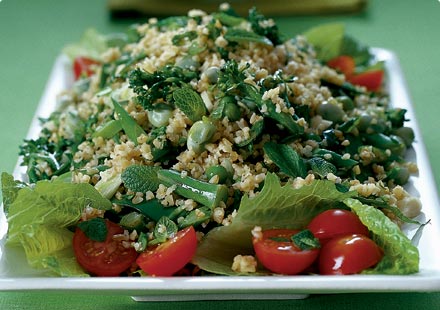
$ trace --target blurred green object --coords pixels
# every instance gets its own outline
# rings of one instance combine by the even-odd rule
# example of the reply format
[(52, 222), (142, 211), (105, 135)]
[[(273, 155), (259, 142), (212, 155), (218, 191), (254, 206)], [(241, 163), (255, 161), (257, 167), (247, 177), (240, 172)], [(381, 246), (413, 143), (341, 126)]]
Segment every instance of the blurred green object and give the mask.
[(174, 0), (108, 0), (108, 7), (113, 17), (131, 17), (137, 15), (157, 16), (180, 15), (186, 15), (189, 10), (195, 8), (210, 12), (216, 11), (222, 3), (228, 2), (239, 15), (247, 15), (249, 9), (254, 6), (258, 8), (261, 13), (274, 16), (325, 14), (348, 13), (358, 12), (366, 8), (367, 0), (273, 0), (269, 1), (263, 0), (252, 1), (236, 0), (225, 1), (223, 0), (194, 0), (190, 1)]

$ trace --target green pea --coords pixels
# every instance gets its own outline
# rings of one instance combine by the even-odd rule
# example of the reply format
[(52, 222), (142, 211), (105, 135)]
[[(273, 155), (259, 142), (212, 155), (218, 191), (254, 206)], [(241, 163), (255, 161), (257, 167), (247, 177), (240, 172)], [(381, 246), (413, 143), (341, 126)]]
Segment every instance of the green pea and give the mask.
[(323, 117), (324, 119), (337, 123), (343, 121), (345, 114), (344, 110), (336, 103), (332, 102), (325, 102), (320, 105), (319, 105), (317, 109), (317, 113)]
[(208, 168), (205, 173), (208, 179), (208, 180), (217, 175), (219, 178), (219, 182), (217, 183), (226, 183), (227, 180), (230, 179), (231, 175), (230, 174), (225, 167), (224, 167), (220, 165), (216, 165)]
[(189, 56), (185, 57), (176, 62), (176, 66), (183, 68), (183, 69), (196, 70), (200, 67), (200, 63)]
[(232, 96), (226, 96), (221, 99), (219, 104), (224, 106), (223, 107), (223, 116), (227, 116), (230, 121), (236, 121), (240, 119), (241, 117), (241, 110), (237, 103), (236, 99)]
[(400, 127), (393, 132), (395, 135), (400, 137), (404, 142), (407, 147), (410, 147), (412, 143), (413, 143), (415, 139), (415, 135), (413, 129), (409, 127)]
[(355, 106), (353, 101), (350, 97), (346, 96), (339, 96), (335, 98), (335, 99), (342, 104), (344, 110), (349, 111), (349, 110), (353, 110)]
[(147, 112), (148, 118), (151, 124), (156, 127), (160, 127), (168, 125), (170, 117), (172, 116), (172, 108), (165, 104), (157, 104), (154, 109)]
[(217, 83), (218, 78), (219, 74), (219, 68), (217, 67), (209, 67), (205, 72), (205, 74), (210, 84), (214, 84)]

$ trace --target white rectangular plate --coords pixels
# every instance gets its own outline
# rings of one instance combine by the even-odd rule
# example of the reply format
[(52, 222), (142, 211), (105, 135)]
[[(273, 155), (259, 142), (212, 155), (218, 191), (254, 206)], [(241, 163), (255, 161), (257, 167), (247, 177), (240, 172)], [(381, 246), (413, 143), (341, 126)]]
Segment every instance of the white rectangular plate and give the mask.
[[(23, 252), (17, 249), (5, 248), (4, 241), (6, 237), (7, 225), (3, 209), (0, 210), (0, 290), (16, 291), (21, 290), (44, 290), (55, 291), (64, 290), (94, 293), (110, 293), (134, 296), (136, 300), (170, 300), (259, 299), (286, 299), (305, 298), (308, 294), (321, 293), (388, 292), (402, 292), (406, 291), (423, 292), (440, 291), (440, 248), (437, 243), (440, 233), (440, 223), (439, 202), (436, 186), (419, 130), (399, 63), (394, 53), (387, 50), (375, 48), (373, 52), (381, 60), (385, 61), (388, 74), (388, 86), (393, 106), (408, 110), (406, 116), (411, 120), (406, 124), (415, 130), (416, 141), (409, 153), (409, 160), (416, 161), (419, 168), (419, 174), (412, 177), (407, 187), (410, 193), (419, 197), (423, 206), (423, 213), (418, 220), (425, 221), (431, 218), (431, 223), (426, 226), (418, 245), (420, 253), (420, 272), (412, 275), (400, 276), (389, 275), (309, 276), (228, 277), (222, 276), (200, 277), (162, 278), (68, 278), (44, 276), (41, 272), (28, 267)], [(56, 95), (72, 83), (72, 79), (68, 62), (64, 57), (59, 57), (56, 61), (45, 91), (28, 134), (28, 138), (35, 138), (39, 130), (38, 117), (46, 117), (55, 109)], [(18, 165), (13, 175), (17, 178), (23, 177), (23, 170)], [(415, 228), (408, 228), (410, 238), (415, 232)]]

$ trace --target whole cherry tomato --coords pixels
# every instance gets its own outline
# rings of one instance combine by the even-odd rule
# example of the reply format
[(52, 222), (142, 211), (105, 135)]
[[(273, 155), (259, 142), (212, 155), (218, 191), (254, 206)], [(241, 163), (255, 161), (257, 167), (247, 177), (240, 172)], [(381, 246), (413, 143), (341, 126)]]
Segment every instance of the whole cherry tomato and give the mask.
[(330, 239), (341, 235), (352, 234), (360, 234), (368, 236), (369, 232), (368, 228), (361, 222), (356, 214), (350, 211), (342, 209), (331, 209), (321, 213), (314, 217), (307, 227), (312, 232), (314, 236), (320, 240), (321, 244), (325, 244)]
[(372, 240), (364, 235), (354, 234), (349, 234), (332, 239), (323, 246), (321, 250), (318, 262), (320, 274), (329, 275), (338, 275), (355, 274), (374, 266), (382, 259), (383, 253), (380, 247)]

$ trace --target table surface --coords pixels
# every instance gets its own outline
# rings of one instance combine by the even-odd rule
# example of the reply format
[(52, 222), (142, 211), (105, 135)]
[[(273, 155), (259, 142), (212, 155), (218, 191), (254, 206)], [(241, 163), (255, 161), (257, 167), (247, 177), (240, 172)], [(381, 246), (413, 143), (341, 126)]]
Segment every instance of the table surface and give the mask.
[[(17, 158), (18, 146), (25, 136), (55, 59), (65, 44), (77, 40), (87, 28), (92, 27), (104, 33), (123, 30), (133, 21), (127, 20), (113, 20), (109, 17), (105, 0), (85, 1), (52, 1), (0, 0), (0, 140), (3, 146), (0, 152), (0, 171), (12, 172)], [(408, 0), (393, 1), (369, 1), (367, 9), (360, 14), (283, 17), (275, 18), (283, 32), (288, 35), (294, 35), (315, 24), (338, 21), (346, 24), (349, 33), (371, 46), (383, 47), (395, 51), (401, 63), (413, 102), (416, 113), (437, 184), (440, 184), (440, 164), (437, 159), (440, 154), (437, 129), (440, 112), (440, 91), (439, 82), (440, 62), (438, 58), (440, 47), (440, 1), (431, 0), (415, 1)], [(391, 309), (440, 309), (440, 293), (401, 293), (314, 295), (304, 300), (236, 301), (225, 301), (220, 303), (215, 301), (179, 302), (170, 303), (158, 302), (146, 304), (134, 302), (130, 297), (107, 295), (106, 296), (47, 292), (0, 292), (0, 309), (94, 309), (98, 307), (104, 309), (139, 309), (144, 306), (153, 309), (167, 309), (171, 306), (186, 309), (201, 308), (206, 309), (262, 309), (266, 308), (279, 309), (290, 307), (301, 309), (381, 309), (385, 306)]]

